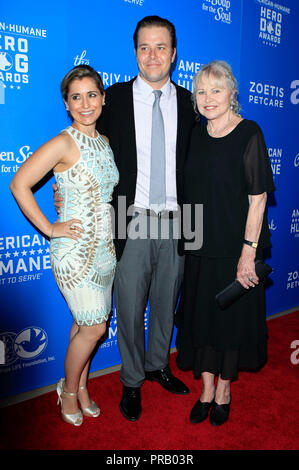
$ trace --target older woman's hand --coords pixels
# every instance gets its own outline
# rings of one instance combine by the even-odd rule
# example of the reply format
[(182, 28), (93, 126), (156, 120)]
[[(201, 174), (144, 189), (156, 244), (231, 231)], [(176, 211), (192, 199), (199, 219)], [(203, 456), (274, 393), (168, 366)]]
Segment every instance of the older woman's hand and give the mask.
[[(243, 287), (247, 289), (250, 287), (255, 287), (259, 283), (259, 279), (255, 271), (255, 264), (254, 262), (255, 256), (251, 254), (242, 253), (242, 255), (239, 260), (237, 268), (237, 272), (236, 279), (240, 282)], [(253, 249), (249, 247), (249, 249)]]

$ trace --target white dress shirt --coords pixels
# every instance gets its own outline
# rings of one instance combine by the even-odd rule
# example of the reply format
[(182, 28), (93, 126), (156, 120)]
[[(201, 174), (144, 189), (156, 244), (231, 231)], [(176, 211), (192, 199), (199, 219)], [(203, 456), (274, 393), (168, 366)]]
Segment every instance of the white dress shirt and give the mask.
[[(154, 101), (154, 97), (153, 88), (148, 84), (138, 75), (133, 84), (133, 92), (134, 110), (137, 156), (137, 180), (134, 207), (150, 209), (149, 203), (151, 152), (152, 109)], [(161, 88), (162, 94), (160, 100), (160, 106), (164, 122), (166, 165), (166, 207), (163, 209), (171, 211), (177, 210), (176, 166), (177, 119), (177, 106), (176, 89), (169, 79), (165, 85)]]

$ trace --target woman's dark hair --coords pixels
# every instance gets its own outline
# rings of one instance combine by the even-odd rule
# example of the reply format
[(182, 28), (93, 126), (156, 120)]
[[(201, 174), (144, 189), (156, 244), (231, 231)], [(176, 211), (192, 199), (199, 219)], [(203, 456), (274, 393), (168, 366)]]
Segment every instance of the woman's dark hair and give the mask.
[(150, 27), (154, 26), (165, 27), (169, 32), (171, 37), (172, 49), (175, 49), (177, 44), (176, 35), (176, 31), (174, 25), (168, 20), (155, 15), (153, 16), (149, 16), (145, 17), (137, 23), (137, 24), (133, 37), (135, 50), (137, 50), (138, 44), (138, 34), (140, 29), (146, 27)]
[(69, 89), (71, 82), (77, 79), (83, 79), (84, 77), (88, 77), (92, 78), (95, 82), (97, 87), (102, 95), (104, 95), (104, 88), (102, 80), (100, 76), (93, 68), (88, 65), (82, 64), (84, 65), (78, 65), (68, 72), (62, 80), (60, 90), (61, 88), (61, 93), (64, 101), (68, 101), (67, 100)]

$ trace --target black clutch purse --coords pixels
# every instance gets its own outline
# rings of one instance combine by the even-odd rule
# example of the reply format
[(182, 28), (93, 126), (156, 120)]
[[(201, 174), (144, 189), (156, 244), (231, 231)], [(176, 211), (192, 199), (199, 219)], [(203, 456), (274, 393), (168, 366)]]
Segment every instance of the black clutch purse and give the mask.
[[(244, 288), (239, 282), (240, 281), (235, 280), (223, 290), (216, 295), (215, 299), (219, 307), (223, 310), (230, 306), (237, 300), (252, 289), (255, 287), (251, 287), (248, 289)], [(259, 279), (259, 283), (264, 282), (269, 274), (272, 272), (272, 268), (264, 262), (257, 260), (255, 263), (255, 267), (256, 273)]]

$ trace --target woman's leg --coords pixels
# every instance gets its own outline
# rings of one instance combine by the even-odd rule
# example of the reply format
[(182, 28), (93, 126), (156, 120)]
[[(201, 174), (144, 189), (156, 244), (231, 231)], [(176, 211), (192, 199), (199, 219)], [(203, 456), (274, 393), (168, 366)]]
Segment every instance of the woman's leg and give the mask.
[(219, 377), (217, 385), (215, 400), (217, 404), (226, 404), (230, 403), (231, 392), (230, 391), (230, 386), (231, 380), (225, 380), (220, 377)]
[[(81, 375), (79, 384), (78, 397), (82, 408), (87, 408), (91, 406), (91, 399), (90, 399), (87, 387), (87, 383), (89, 371), (90, 363), (90, 358), (89, 358), (83, 370)], [(79, 327), (74, 321), (70, 332), (70, 341), (71, 341), (73, 337), (78, 333)], [(84, 389), (80, 388), (82, 387), (86, 387)], [(103, 335), (106, 332), (104, 331)]]
[(219, 377), (216, 390), (215, 401), (212, 407), (210, 415), (210, 421), (212, 425), (217, 426), (224, 424), (229, 418), (230, 406), (231, 397), (230, 390), (230, 380), (225, 380)]
[[(90, 357), (97, 343), (106, 331), (106, 323), (92, 326), (80, 326), (73, 324), (70, 335), (70, 341), (65, 360), (65, 379), (64, 390), (67, 392), (77, 393), (80, 386), (86, 385), (88, 371), (89, 369)], [(78, 405), (76, 397), (71, 397), (65, 394), (63, 396), (63, 405), (64, 413), (71, 414), (79, 411)], [(86, 395), (87, 407), (90, 403), (89, 397)], [(80, 405), (85, 406), (85, 402)]]
[(205, 420), (208, 416), (210, 408), (213, 406), (213, 402), (215, 395), (215, 375), (211, 373), (207, 372), (202, 372), (203, 385), (203, 389), (200, 397), (195, 404), (192, 409), (190, 415), (190, 421), (193, 423), (200, 423)]
[(215, 395), (215, 375), (211, 373), (207, 372), (202, 372), (203, 386), (202, 395), (201, 393), (200, 400), (202, 403), (206, 402), (210, 402), (214, 399)]

